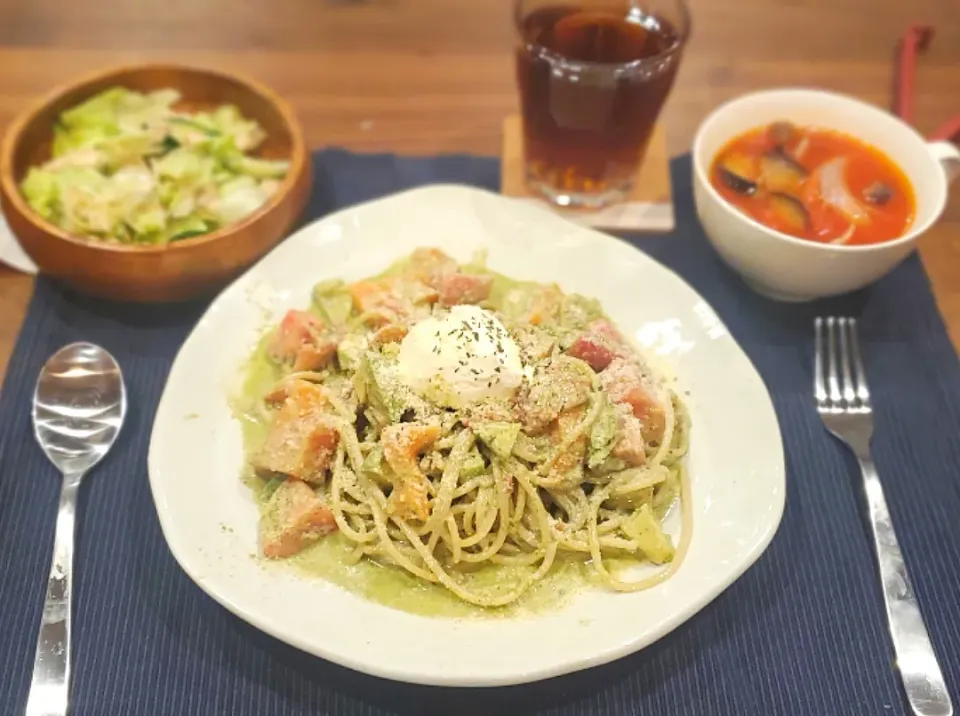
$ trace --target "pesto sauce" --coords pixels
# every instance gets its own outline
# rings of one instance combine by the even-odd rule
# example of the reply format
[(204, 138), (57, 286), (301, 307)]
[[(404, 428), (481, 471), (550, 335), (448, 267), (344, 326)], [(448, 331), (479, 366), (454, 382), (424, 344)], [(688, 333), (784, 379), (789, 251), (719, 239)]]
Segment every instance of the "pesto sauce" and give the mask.
[[(323, 578), (349, 591), (382, 605), (423, 616), (457, 618), (496, 618), (543, 612), (561, 607), (571, 595), (594, 582), (589, 565), (576, 557), (559, 555), (546, 575), (517, 601), (502, 608), (483, 608), (465, 602), (441, 585), (427, 583), (402, 569), (365, 558), (357, 562), (352, 559), (352, 544), (338, 531), (285, 561), (307, 576)], [(265, 439), (267, 427), (257, 407), (258, 401), (282, 376), (282, 371), (265, 355), (269, 332), (258, 342), (247, 363), (240, 393), (231, 401), (235, 416), (241, 425), (245, 452), (248, 456), (259, 449)], [(536, 566), (486, 565), (459, 577), (465, 587), (481, 592), (509, 590), (521, 579), (535, 571)], [(509, 289), (520, 287), (535, 288), (539, 284), (511, 279), (489, 271), (495, 277), (489, 302), (499, 306)], [(268, 481), (256, 476), (246, 460), (242, 480), (251, 490), (259, 506), (264, 504), (264, 488)], [(399, 261), (384, 272), (384, 277), (396, 273), (403, 267)], [(623, 560), (624, 566), (637, 563), (632, 560)]]
[[(502, 608), (484, 608), (465, 602), (441, 585), (428, 583), (400, 568), (365, 559), (355, 562), (351, 559), (352, 545), (339, 533), (334, 533), (289, 559), (289, 563), (308, 575), (321, 577), (365, 598), (386, 606), (422, 616), (468, 618), (513, 616), (525, 613), (537, 613), (558, 607), (587, 580), (584, 564), (567, 561), (557, 561), (545, 577), (529, 589), (517, 602)], [(480, 592), (511, 589), (520, 579), (534, 571), (533, 567), (487, 565), (462, 577), (460, 581), (466, 587)]]
[(259, 412), (258, 403), (262, 397), (281, 377), (281, 370), (266, 357), (266, 343), (269, 338), (269, 331), (261, 339), (247, 361), (239, 394), (232, 396), (230, 403), (235, 419), (240, 423), (245, 455), (244, 465), (241, 480), (253, 491), (259, 506), (261, 502), (261, 493), (267, 481), (256, 476), (250, 466), (249, 457), (261, 447), (266, 437), (267, 426)]

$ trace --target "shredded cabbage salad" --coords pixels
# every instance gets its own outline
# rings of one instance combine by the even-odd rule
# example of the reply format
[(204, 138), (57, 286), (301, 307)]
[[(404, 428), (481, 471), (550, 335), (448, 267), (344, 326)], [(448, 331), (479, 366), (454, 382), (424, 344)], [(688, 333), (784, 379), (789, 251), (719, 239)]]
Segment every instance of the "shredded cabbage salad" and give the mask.
[(144, 94), (115, 86), (60, 114), (54, 126), (51, 159), (41, 166), (30, 169), (20, 188), (30, 207), (47, 220), (73, 234), (111, 243), (161, 245), (214, 231), (245, 218), (266, 203), (288, 171), (290, 162), (257, 158), (250, 155), (266, 137), (258, 122), (245, 118), (235, 106), (225, 104), (209, 112), (190, 113), (173, 109), (181, 94), (170, 88)]

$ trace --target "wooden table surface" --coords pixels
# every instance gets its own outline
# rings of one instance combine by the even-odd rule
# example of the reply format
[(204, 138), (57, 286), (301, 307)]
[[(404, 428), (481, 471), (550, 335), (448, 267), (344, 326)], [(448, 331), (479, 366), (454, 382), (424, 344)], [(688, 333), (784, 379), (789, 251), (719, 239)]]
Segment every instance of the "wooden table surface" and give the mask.
[[(85, 71), (142, 59), (175, 59), (244, 71), (273, 86), (294, 104), (313, 146), (337, 145), (361, 151), (498, 153), (502, 117), (517, 110), (511, 52), (513, 38), (509, 0), (87, 0), (75, 3), (59, 0), (0, 0), (0, 127), (37, 96)], [(960, 110), (960, 5), (954, 0), (756, 0), (690, 0), (694, 24), (693, 35), (665, 115), (671, 154), (687, 152), (697, 125), (718, 103), (750, 90), (787, 85), (807, 85), (834, 89), (883, 106), (889, 105), (894, 49), (899, 34), (912, 22), (931, 23), (938, 31), (932, 46), (918, 64), (916, 123), (926, 133)], [(922, 240), (921, 252), (954, 343), (960, 347), (960, 181), (942, 222)], [(0, 377), (5, 369), (31, 291), (32, 281), (0, 267)]]

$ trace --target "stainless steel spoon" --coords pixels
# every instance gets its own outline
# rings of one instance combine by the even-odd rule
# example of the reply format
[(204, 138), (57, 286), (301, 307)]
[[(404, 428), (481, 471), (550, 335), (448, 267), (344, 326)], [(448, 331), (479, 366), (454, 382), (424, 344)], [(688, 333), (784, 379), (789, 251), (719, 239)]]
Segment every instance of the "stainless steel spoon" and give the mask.
[(63, 716), (67, 714), (69, 693), (71, 592), (76, 498), (82, 477), (107, 454), (119, 433), (126, 411), (126, 393), (120, 368), (114, 358), (104, 349), (90, 343), (73, 343), (59, 350), (49, 359), (40, 372), (33, 400), (33, 420), (36, 439), (48, 457), (63, 474), (52, 561), (36, 649), (32, 680), (25, 712), (26, 716)]

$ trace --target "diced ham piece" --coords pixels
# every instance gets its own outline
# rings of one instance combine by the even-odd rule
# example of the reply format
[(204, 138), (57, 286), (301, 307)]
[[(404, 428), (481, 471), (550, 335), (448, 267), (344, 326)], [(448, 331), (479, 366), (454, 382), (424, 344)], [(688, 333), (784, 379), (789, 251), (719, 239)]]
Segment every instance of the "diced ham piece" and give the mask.
[(618, 412), (618, 431), (619, 437), (612, 450), (612, 455), (633, 466), (643, 465), (646, 461), (645, 441), (643, 435), (643, 427), (640, 420), (632, 413), (631, 406), (626, 404), (619, 404), (617, 408)]
[(330, 364), (336, 355), (337, 347), (337, 341), (331, 338), (322, 338), (312, 345), (305, 345), (297, 352), (293, 367), (294, 371), (318, 371)]
[(287, 389), (287, 397), (277, 412), (262, 448), (252, 461), (254, 468), (261, 472), (281, 474), (311, 483), (322, 483), (339, 440), (339, 432), (328, 423), (328, 403), (320, 387), (306, 381), (298, 381)]
[(263, 400), (267, 405), (275, 408), (281, 406), (288, 396), (288, 385), (284, 382), (279, 382), (271, 389), (263, 395)]
[(269, 356), (279, 362), (294, 362), (298, 353), (303, 346), (312, 344), (320, 338), (324, 329), (324, 324), (320, 319), (304, 311), (295, 309), (287, 312), (281, 321), (268, 344), (267, 349)]
[(303, 310), (290, 310), (284, 317), (272, 337), (267, 347), (267, 351), (271, 358), (280, 363), (292, 364), (295, 371), (313, 371), (322, 369), (332, 360), (336, 352), (337, 341), (324, 333), (324, 324), (320, 319)]
[(389, 277), (387, 278), (360, 281), (350, 285), (348, 289), (356, 309), (361, 313), (379, 314), (379, 318), (371, 322), (381, 325), (398, 322), (411, 314), (416, 305), (435, 303), (439, 297), (438, 291), (417, 279), (400, 277)]
[(331, 511), (308, 485), (298, 480), (288, 479), (279, 486), (267, 502), (260, 522), (259, 535), (260, 547), (264, 556), (271, 559), (278, 559), (293, 555), (336, 529), (337, 525)]
[(466, 304), (476, 304), (488, 298), (492, 287), (493, 277), (488, 275), (476, 275), (453, 273), (442, 277), (437, 287), (440, 295), (441, 305), (448, 306)]
[(434, 423), (401, 423), (388, 426), (383, 429), (381, 436), (385, 459), (395, 474), (395, 482), (388, 500), (388, 510), (391, 514), (404, 519), (426, 520), (429, 515), (428, 490), (427, 478), (421, 470), (418, 461), (418, 455), (435, 442), (440, 435), (440, 426)]
[(573, 343), (566, 350), (567, 354), (585, 361), (597, 372), (604, 370), (615, 358), (629, 356), (629, 347), (617, 329), (608, 320), (600, 318), (592, 321), (582, 333), (574, 339)]
[(312, 416), (325, 411), (329, 403), (322, 387), (311, 381), (298, 379), (283, 381), (282, 386), (282, 410), (278, 412), (274, 425), (285, 420), (294, 420)]
[(408, 274), (418, 279), (429, 286), (439, 290), (441, 281), (445, 275), (456, 273), (458, 269), (456, 261), (437, 248), (418, 248), (411, 255), (407, 269)]
[(613, 402), (629, 405), (634, 416), (640, 421), (643, 438), (648, 443), (662, 439), (665, 428), (665, 413), (649, 390), (644, 380), (639, 367), (634, 363), (621, 358), (616, 358), (599, 375), (601, 386)]

